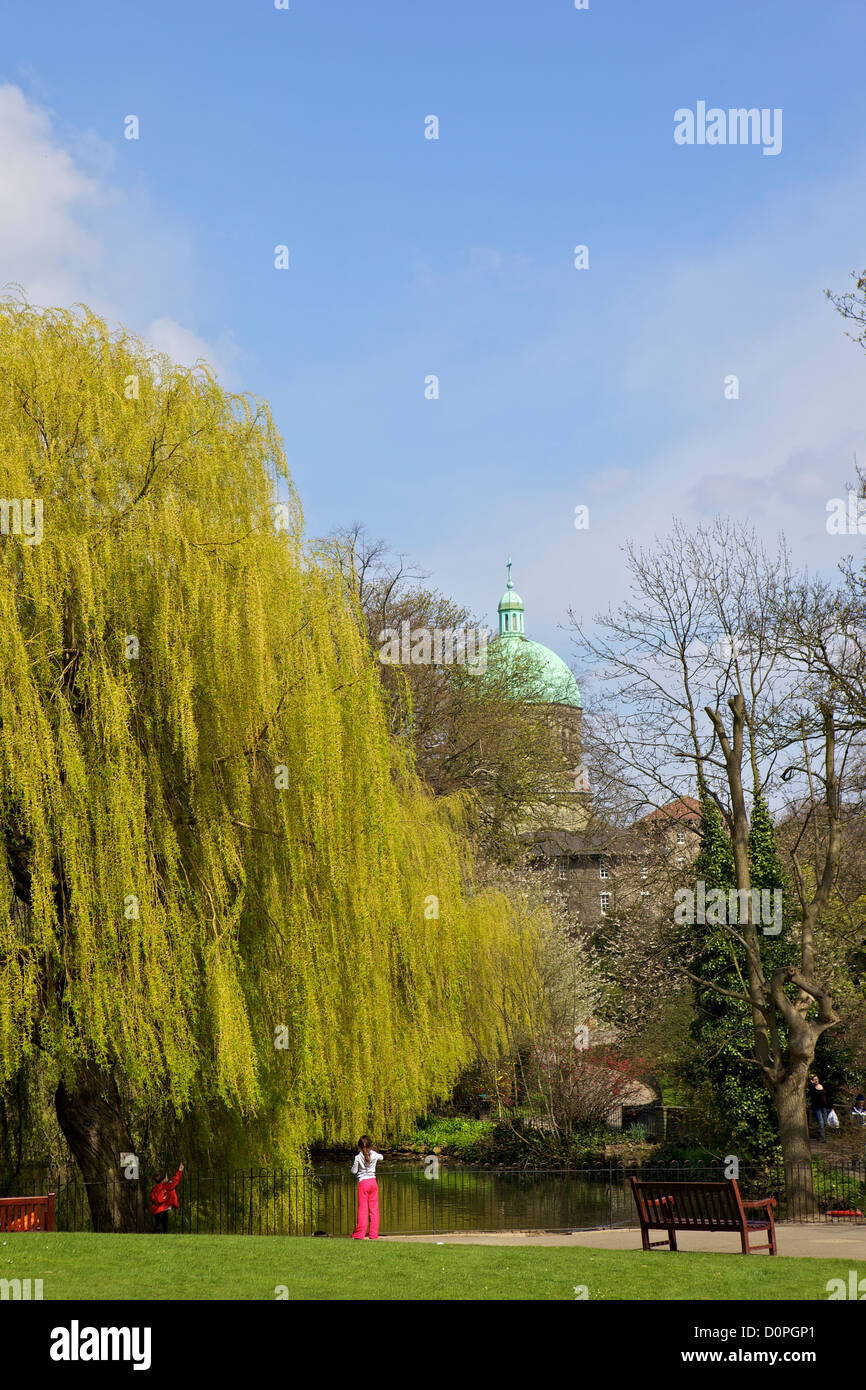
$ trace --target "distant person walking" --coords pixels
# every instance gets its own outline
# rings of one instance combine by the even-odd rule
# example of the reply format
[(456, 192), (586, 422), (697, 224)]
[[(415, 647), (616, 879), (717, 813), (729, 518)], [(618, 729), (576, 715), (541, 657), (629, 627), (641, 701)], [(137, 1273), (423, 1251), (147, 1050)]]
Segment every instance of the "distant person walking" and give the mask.
[(809, 1097), (818, 1130), (818, 1140), (826, 1142), (825, 1128), (830, 1105), (828, 1094), (820, 1082), (817, 1076), (812, 1076), (809, 1086)]
[(169, 1211), (173, 1208), (177, 1208), (178, 1204), (176, 1189), (183, 1172), (184, 1166), (182, 1162), (174, 1177), (169, 1180), (167, 1170), (158, 1175), (157, 1182), (150, 1193), (151, 1209), (154, 1220), (153, 1233), (167, 1233)]
[(365, 1135), (358, 1140), (358, 1150), (351, 1171), (358, 1176), (357, 1222), (352, 1239), (367, 1239), (367, 1228), (369, 1219), (369, 1239), (376, 1240), (379, 1236), (379, 1215), (378, 1188), (375, 1176), (376, 1165), (384, 1157), (372, 1147), (372, 1142), (369, 1136)]

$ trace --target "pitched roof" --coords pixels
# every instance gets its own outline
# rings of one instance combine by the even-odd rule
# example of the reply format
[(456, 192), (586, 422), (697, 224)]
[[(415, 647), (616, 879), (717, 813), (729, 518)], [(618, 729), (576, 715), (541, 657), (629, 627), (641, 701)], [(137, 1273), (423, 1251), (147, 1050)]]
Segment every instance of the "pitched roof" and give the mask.
[(676, 798), (638, 819), (636, 825), (644, 825), (700, 818), (701, 812), (701, 805), (698, 800), (690, 796)]
[(553, 829), (528, 832), (521, 837), (526, 842), (531, 856), (555, 857), (559, 855), (590, 855), (612, 856), (634, 853), (636, 847), (628, 831), (600, 828), (589, 834)]

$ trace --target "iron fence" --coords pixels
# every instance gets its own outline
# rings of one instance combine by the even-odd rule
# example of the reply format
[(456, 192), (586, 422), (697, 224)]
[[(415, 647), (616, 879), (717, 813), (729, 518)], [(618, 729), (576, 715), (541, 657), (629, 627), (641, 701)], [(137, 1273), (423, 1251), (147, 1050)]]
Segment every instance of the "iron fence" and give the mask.
[[(378, 1172), (382, 1234), (434, 1234), (467, 1231), (587, 1229), (636, 1225), (636, 1214), (629, 1181), (631, 1175), (667, 1181), (717, 1180), (725, 1174), (721, 1165), (706, 1169), (683, 1165), (625, 1167), (609, 1164), (593, 1168), (540, 1170), (464, 1167), (441, 1161), (435, 1179), (423, 1165), (389, 1165)], [(349, 1236), (355, 1224), (357, 1182), (346, 1167), (308, 1172), (255, 1169), (223, 1173), (185, 1171), (178, 1190), (179, 1206), (169, 1217), (169, 1230), (196, 1234), (281, 1234)], [(775, 1196), (777, 1220), (790, 1222), (837, 1221), (866, 1225), (866, 1165), (862, 1162), (832, 1163), (816, 1159), (808, 1169), (785, 1171), (781, 1168), (740, 1168), (739, 1185), (743, 1197)], [(56, 1229), (63, 1231), (93, 1230), (87, 1189), (77, 1172), (31, 1164), (0, 1180), (0, 1196), (56, 1192)], [(129, 1192), (128, 1180), (120, 1176), (101, 1184), (101, 1197), (110, 1199)], [(148, 1194), (154, 1177), (143, 1172), (138, 1179), (144, 1213), (142, 1229), (150, 1229)]]

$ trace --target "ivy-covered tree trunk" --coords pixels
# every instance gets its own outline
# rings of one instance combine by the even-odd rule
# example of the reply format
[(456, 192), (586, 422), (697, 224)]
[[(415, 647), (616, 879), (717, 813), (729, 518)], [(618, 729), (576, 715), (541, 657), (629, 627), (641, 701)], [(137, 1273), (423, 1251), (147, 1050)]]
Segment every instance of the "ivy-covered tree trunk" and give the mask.
[[(686, 1070), (686, 1080), (696, 1085), (705, 1079), (711, 1086), (726, 1143), (743, 1164), (768, 1162), (778, 1158), (782, 1129), (771, 1083), (757, 1063), (753, 1012), (743, 990), (748, 974), (748, 951), (726, 924), (695, 925), (700, 947), (691, 962), (695, 1015), (690, 1031), (695, 1052)], [(752, 808), (748, 844), (751, 888), (767, 894), (763, 901), (780, 912), (768, 935), (757, 935), (761, 962), (765, 974), (796, 961), (797, 953), (788, 936), (791, 924), (786, 881), (776, 853), (772, 821), (764, 801), (756, 795)], [(720, 890), (727, 902), (736, 885), (733, 850), (716, 803), (707, 797), (702, 804), (701, 848), (694, 864), (695, 882), (703, 884), (705, 898)], [(784, 1048), (788, 1029), (782, 1020), (779, 1041)]]
[(705, 707), (715, 729), (724, 758), (731, 805), (728, 817), (737, 891), (748, 895), (746, 917), (732, 933), (743, 947), (746, 967), (739, 998), (747, 1001), (752, 1017), (757, 1067), (773, 1094), (779, 1119), (781, 1145), (786, 1175), (794, 1185), (791, 1195), (798, 1209), (806, 1215), (816, 1210), (804, 1094), (806, 1077), (821, 1032), (839, 1022), (830, 994), (815, 976), (815, 930), (821, 912), (826, 910), (835, 881), (839, 856), (839, 784), (835, 766), (835, 726), (832, 708), (825, 702), (820, 702), (824, 730), (824, 775), (827, 840), (823, 869), (814, 892), (809, 892), (796, 856), (791, 857), (799, 902), (798, 947), (793, 961), (765, 962), (751, 895), (750, 826), (742, 779), (746, 706), (741, 692), (728, 701), (732, 716), (730, 737), (718, 710)]
[(133, 1232), (145, 1230), (146, 1210), (143, 1180), (124, 1177), (120, 1162), (121, 1154), (134, 1152), (129, 1131), (122, 1113), (121, 1098), (112, 1072), (98, 1070), (93, 1064), (78, 1067), (73, 1082), (59, 1084), (55, 1099), (58, 1122), (77, 1163), (84, 1182), (94, 1232)]
[[(807, 1025), (777, 1020), (779, 1052), (786, 1065), (774, 1082), (758, 1062), (752, 1012), (746, 998), (736, 998), (748, 976), (747, 950), (723, 927), (707, 927), (702, 949), (691, 962), (692, 974), (707, 982), (705, 986), (693, 980), (696, 1014), (691, 1030), (696, 1052), (687, 1075), (693, 1081), (706, 1077), (715, 1091), (731, 1152), (743, 1163), (772, 1162), (782, 1152), (789, 1212), (808, 1215), (816, 1210), (805, 1097), (808, 1072), (814, 1050)], [(749, 862), (752, 888), (785, 894), (779, 935), (758, 937), (761, 965), (766, 978), (797, 963), (798, 951), (789, 934), (795, 927), (791, 920), (789, 891), (776, 852), (772, 822), (761, 796), (754, 797), (749, 832)], [(732, 847), (716, 804), (708, 799), (703, 802), (701, 848), (694, 867), (696, 880), (727, 892), (736, 885)], [(796, 996), (794, 986), (787, 985), (789, 998)], [(731, 992), (722, 995), (718, 986)]]

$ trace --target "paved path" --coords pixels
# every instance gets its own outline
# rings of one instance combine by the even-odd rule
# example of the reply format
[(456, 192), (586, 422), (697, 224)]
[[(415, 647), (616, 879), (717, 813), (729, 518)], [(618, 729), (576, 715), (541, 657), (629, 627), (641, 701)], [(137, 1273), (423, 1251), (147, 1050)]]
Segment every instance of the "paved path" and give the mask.
[[(406, 1242), (456, 1244), (552, 1246), (583, 1246), (609, 1250), (641, 1250), (640, 1230), (636, 1227), (560, 1233), (538, 1232), (453, 1233), (442, 1235), (393, 1235), (382, 1238), (390, 1242)], [(825, 1224), (805, 1225), (777, 1225), (777, 1247), (779, 1255), (843, 1258), (866, 1261), (866, 1225), (851, 1226), (840, 1223), (836, 1225)], [(681, 1251), (703, 1251), (713, 1253), (741, 1253), (739, 1236), (727, 1233), (710, 1236), (687, 1232), (677, 1232), (678, 1246)], [(667, 1254), (665, 1249), (651, 1253)]]

